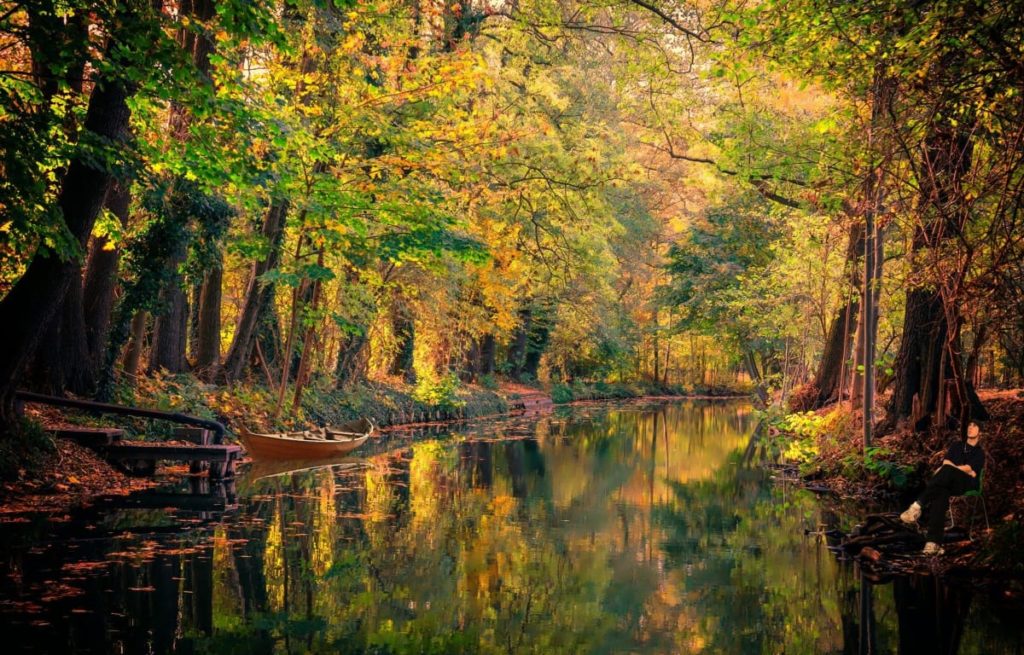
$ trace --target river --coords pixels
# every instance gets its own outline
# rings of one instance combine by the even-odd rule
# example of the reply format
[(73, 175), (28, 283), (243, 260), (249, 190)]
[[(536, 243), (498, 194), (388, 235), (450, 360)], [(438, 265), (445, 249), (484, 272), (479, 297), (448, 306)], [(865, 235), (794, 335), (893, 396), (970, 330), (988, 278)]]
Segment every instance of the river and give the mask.
[(1024, 652), (1020, 618), (979, 592), (926, 577), (898, 578), (885, 584), (870, 584), (852, 563), (838, 561), (819, 534), (823, 526), (849, 525), (858, 518), (802, 489), (772, 479), (754, 434), (754, 413), (747, 403), (689, 401), (642, 405), (597, 405), (563, 409), (545, 416), (502, 419), (431, 432), (391, 433), (371, 444), (361, 458), (291, 473), (253, 467), (226, 487), (195, 478), (156, 492), (103, 501), (65, 516), (23, 518), (0, 529), (0, 621), (8, 652), (99, 653), (1015, 653)]

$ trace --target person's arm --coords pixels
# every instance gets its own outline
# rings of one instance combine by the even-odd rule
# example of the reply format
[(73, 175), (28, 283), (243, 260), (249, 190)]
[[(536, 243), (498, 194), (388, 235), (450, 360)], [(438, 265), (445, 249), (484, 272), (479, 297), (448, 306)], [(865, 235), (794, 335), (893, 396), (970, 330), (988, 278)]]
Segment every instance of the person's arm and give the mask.
[(951, 466), (958, 469), (972, 477), (976, 477), (976, 473), (972, 467), (968, 463), (960, 464), (956, 463), (958, 459), (963, 459), (963, 453), (962, 446), (958, 449), (959, 442), (954, 442), (949, 447), (945, 458), (942, 462), (943, 466)]
[(959, 465), (954, 461), (956, 456), (955, 453), (955, 449), (954, 445), (950, 445), (944, 458), (942, 462), (942, 466), (951, 466), (959, 468)]
[(976, 475), (980, 475), (983, 470), (985, 462), (985, 456), (984, 451), (979, 448), (972, 453), (968, 461), (973, 473)]

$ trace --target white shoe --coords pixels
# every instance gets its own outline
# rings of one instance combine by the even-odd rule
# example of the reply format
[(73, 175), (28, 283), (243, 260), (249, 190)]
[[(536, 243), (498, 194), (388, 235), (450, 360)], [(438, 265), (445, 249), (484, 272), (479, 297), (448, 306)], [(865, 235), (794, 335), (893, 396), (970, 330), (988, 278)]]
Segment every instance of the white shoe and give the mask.
[(911, 504), (909, 508), (900, 515), (901, 521), (908, 524), (915, 524), (921, 515), (921, 507), (919, 503), (915, 501), (915, 502)]
[(934, 542), (927, 542), (922, 550), (922, 554), (927, 555), (941, 555), (944, 553), (944, 549)]

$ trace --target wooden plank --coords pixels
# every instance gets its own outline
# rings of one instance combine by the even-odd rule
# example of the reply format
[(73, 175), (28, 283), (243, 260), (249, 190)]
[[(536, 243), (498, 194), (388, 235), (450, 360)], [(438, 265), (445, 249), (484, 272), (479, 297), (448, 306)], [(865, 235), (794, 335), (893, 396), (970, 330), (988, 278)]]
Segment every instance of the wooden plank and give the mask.
[(174, 438), (180, 440), (186, 440), (199, 445), (212, 445), (212, 431), (201, 427), (176, 427), (173, 431)]
[(230, 461), (239, 457), (242, 451), (241, 447), (236, 445), (209, 445), (205, 446), (195, 445), (186, 446), (182, 445), (142, 442), (121, 442), (99, 448), (110, 459), (162, 459), (180, 461), (193, 461), (197, 460), (218, 461)]
[(88, 447), (94, 447), (112, 444), (121, 440), (124, 435), (124, 430), (117, 428), (95, 428), (71, 426), (54, 429), (50, 431), (55, 437), (67, 439)]

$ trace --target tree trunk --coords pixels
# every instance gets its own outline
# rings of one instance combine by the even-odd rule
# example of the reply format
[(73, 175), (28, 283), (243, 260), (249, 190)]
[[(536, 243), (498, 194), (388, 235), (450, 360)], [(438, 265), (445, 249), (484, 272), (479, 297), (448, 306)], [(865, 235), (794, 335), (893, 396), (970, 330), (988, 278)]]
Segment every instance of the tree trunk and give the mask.
[(815, 409), (837, 400), (840, 383), (845, 362), (849, 360), (849, 354), (853, 345), (851, 325), (856, 325), (860, 305), (857, 300), (849, 300), (835, 315), (831, 323), (820, 363), (813, 383), (818, 393), (813, 406), (806, 409)]
[(981, 353), (988, 337), (988, 324), (982, 324), (976, 331), (973, 342), (973, 345), (967, 360), (966, 367), (966, 375), (969, 382), (976, 387), (980, 384), (981, 380), (979, 361)]
[[(539, 364), (549, 342), (551, 326), (550, 311), (546, 310), (537, 313), (533, 321), (527, 345), (527, 349), (523, 361), (522, 374), (532, 380), (536, 380), (539, 370)], [(655, 349), (655, 361), (659, 356), (657, 349)]]
[[(949, 349), (950, 316), (957, 319), (958, 311), (954, 306), (945, 311), (941, 292), (931, 285), (909, 288), (906, 298), (903, 336), (895, 363), (894, 392), (888, 407), (887, 430), (893, 429), (899, 420), (913, 417), (916, 429), (923, 429), (933, 422), (931, 414), (938, 408), (937, 403), (951, 367), (940, 365)], [(935, 125), (926, 139), (921, 169), (928, 172), (921, 181), (919, 220), (912, 244), (911, 256), (920, 261), (923, 254), (935, 251), (951, 233), (964, 227), (950, 224), (949, 209), (950, 198), (959, 198), (960, 179), (971, 169), (972, 147), (969, 134), (957, 129)], [(957, 220), (966, 220), (966, 213), (956, 214)], [(914, 396), (918, 396), (918, 412), (914, 411)]]
[(187, 243), (181, 243), (175, 253), (165, 265), (173, 271), (170, 277), (170, 281), (164, 289), (164, 304), (162, 312), (155, 318), (152, 343), (148, 369), (150, 373), (163, 369), (172, 374), (184, 372), (188, 368), (185, 356), (188, 330), (188, 303), (185, 291), (182, 287), (183, 280), (179, 270), (187, 255)]
[(209, 381), (214, 379), (220, 362), (220, 311), (221, 305), (223, 269), (219, 263), (207, 272), (204, 280), (198, 305), (199, 317), (197, 335), (196, 360), (196, 367), (200, 377)]
[(744, 348), (743, 353), (744, 363), (755, 389), (755, 392), (762, 404), (768, 404), (768, 395), (763, 382), (763, 378), (757, 366), (755, 355), (751, 350)]
[(126, 349), (122, 366), (127, 377), (132, 378), (137, 377), (142, 354), (148, 318), (147, 312), (143, 311), (138, 311), (132, 318), (130, 329), (130, 340)]
[[(222, 377), (227, 382), (238, 380), (252, 359), (259, 326), (267, 313), (273, 313), (273, 285), (263, 283), (262, 276), (278, 266), (289, 202), (285, 199), (278, 198), (273, 200), (267, 211), (260, 235), (268, 242), (267, 257), (255, 263), (249, 281), (243, 306), (232, 342), (222, 368)], [(272, 355), (264, 348), (263, 355), (268, 358)]]
[[(114, 303), (120, 252), (118, 247), (107, 249), (107, 237), (101, 237), (94, 242), (87, 265), (83, 294), (86, 337), (94, 369), (93, 378), (97, 376), (105, 353)], [(131, 195), (130, 184), (115, 182), (108, 193), (105, 206), (118, 218), (122, 228), (127, 228)]]
[[(80, 395), (88, 395), (95, 391), (106, 343), (114, 300), (119, 253), (116, 248), (107, 248), (107, 237), (100, 237), (91, 244), (83, 282), (80, 268), (58, 311), (58, 319), (51, 322), (35, 360), (30, 368), (34, 387), (42, 392), (59, 395), (67, 391)], [(104, 204), (119, 220), (123, 228), (127, 225), (130, 194), (113, 181)]]
[[(184, 280), (178, 270), (187, 259), (187, 242), (166, 264), (175, 270), (163, 292), (166, 299), (166, 310), (156, 318), (149, 368), (150, 372), (162, 368), (171, 373), (179, 373), (187, 370), (186, 350), (189, 331), (189, 304), (187, 295), (183, 288)], [(209, 57), (214, 48), (212, 40), (203, 32), (197, 33), (190, 29), (181, 28), (178, 37), (179, 43), (201, 75), (208, 78), (210, 67)], [(169, 127), (171, 133), (182, 145), (187, 141), (191, 117), (185, 107), (173, 101), (170, 108)], [(184, 0), (179, 7), (179, 13), (201, 21), (211, 20), (215, 14), (212, 0)]]
[(341, 389), (365, 379), (368, 357), (368, 340), (365, 333), (344, 336), (339, 348), (338, 361), (336, 365), (336, 388)]
[(512, 341), (509, 347), (508, 358), (509, 368), (513, 378), (517, 378), (522, 374), (529, 338), (530, 331), (532, 327), (532, 309), (528, 306), (520, 310), (520, 325), (515, 329)]
[(939, 389), (939, 382), (943, 375), (940, 369), (942, 354), (946, 341), (946, 323), (941, 301), (937, 293), (928, 289), (911, 289), (907, 294), (904, 323), (901, 342), (894, 365), (895, 373), (894, 391), (888, 409), (891, 418), (912, 416), (915, 396), (920, 409), (918, 419), (929, 417), (936, 407)]
[(465, 347), (464, 352), (463, 361), (455, 367), (460, 380), (469, 383), (475, 382), (479, 374), (480, 350), (480, 343), (479, 339), (467, 336), (468, 343)]
[(414, 321), (407, 308), (398, 306), (393, 309), (392, 320), (392, 329), (399, 346), (388, 373), (392, 375), (401, 375), (406, 382), (411, 384), (416, 382), (416, 372), (414, 368), (415, 328)]
[[(817, 391), (813, 406), (807, 409), (813, 409), (841, 399), (840, 394), (847, 363), (853, 346), (854, 326), (859, 324), (860, 301), (850, 297), (833, 318), (829, 328), (821, 360), (812, 384)], [(851, 224), (845, 259), (844, 268), (847, 272), (847, 288), (843, 290), (844, 295), (848, 295), (861, 286), (861, 269), (858, 263), (864, 251), (865, 232), (863, 223), (858, 218)]]
[[(225, 382), (232, 382), (240, 379), (247, 365), (252, 359), (259, 324), (266, 311), (274, 311), (270, 304), (273, 298), (273, 286), (261, 279), (266, 272), (276, 267), (281, 257), (281, 246), (284, 241), (285, 231), (285, 219), (288, 215), (288, 201), (283, 198), (272, 201), (264, 219), (261, 234), (268, 244), (267, 257), (253, 264), (253, 271), (249, 278), (249, 284), (237, 327), (225, 358), (222, 371)], [(263, 355), (269, 358), (269, 354), (264, 348)]]
[(198, 358), (198, 343), (199, 327), (201, 308), (201, 301), (206, 274), (204, 273), (201, 279), (195, 280), (191, 280), (192, 286), (188, 295), (191, 297), (191, 301), (188, 305), (189, 313), (188, 322), (187, 343), (189, 348), (187, 357), (194, 363)]
[(480, 375), (492, 375), (495, 369), (496, 341), (492, 334), (486, 334), (481, 338), (479, 371)]
[[(74, 256), (65, 261), (52, 252), (44, 253), (38, 252), (32, 259), (25, 273), (0, 302), (0, 341), (4, 346), (0, 353), (0, 433), (9, 432), (15, 424), (14, 394), (26, 363), (34, 354), (44, 328), (54, 317), (70, 285), (76, 281), (80, 263)], [(57, 202), (69, 233), (83, 251), (113, 178), (104, 166), (95, 166), (87, 159), (73, 159), (68, 166)], [(116, 144), (123, 142), (128, 132), (130, 111), (126, 102), (132, 90), (117, 81), (100, 80), (91, 94), (84, 129), (100, 138)]]
[[(315, 323), (310, 321), (303, 336), (297, 371), (295, 375), (295, 388), (292, 407), (293, 413), (297, 412), (301, 404), (302, 392), (310, 370), (316, 336)], [(319, 305), (322, 288), (321, 280), (317, 279), (312, 282), (311, 298), (308, 304), (303, 304), (304, 310), (307, 306), (314, 315)], [(317, 264), (322, 268), (324, 261), (324, 253), (322, 248), (318, 255)]]
[(29, 368), (29, 378), (34, 389), (47, 394), (62, 395), (66, 390), (79, 395), (86, 395), (92, 391), (93, 385), (91, 359), (85, 334), (81, 268), (72, 281), (55, 317), (49, 323), (36, 354)]

